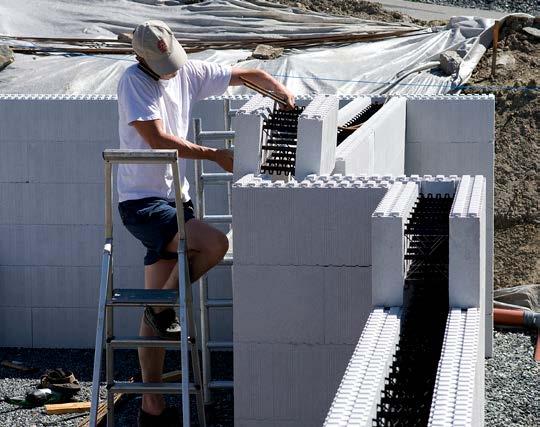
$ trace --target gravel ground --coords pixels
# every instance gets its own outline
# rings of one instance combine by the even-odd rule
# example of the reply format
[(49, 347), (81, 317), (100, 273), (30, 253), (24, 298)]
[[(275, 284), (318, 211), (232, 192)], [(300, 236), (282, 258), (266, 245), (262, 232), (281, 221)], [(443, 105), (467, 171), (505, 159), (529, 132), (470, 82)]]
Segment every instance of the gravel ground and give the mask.
[[(20, 396), (35, 388), (39, 381), (40, 375), (47, 369), (59, 367), (73, 371), (82, 386), (81, 392), (76, 396), (78, 401), (90, 401), (93, 354), (93, 350), (45, 349), (27, 349), (5, 348), (0, 350), (0, 360), (17, 360), (36, 368), (37, 372), (29, 374), (0, 366), (0, 398)], [(2, 401), (0, 405), (0, 427), (59, 426), (77, 426), (84, 418), (86, 414), (46, 415), (43, 408), (23, 409)], [(207, 425), (215, 427), (233, 425), (233, 397), (231, 391), (214, 392), (215, 403), (207, 408)], [(121, 400), (116, 409), (115, 425), (119, 427), (131, 427), (136, 425), (137, 415), (140, 404), (140, 396), (131, 396)], [(116, 379), (125, 380), (139, 373), (136, 351), (122, 350), (116, 352)], [(215, 379), (232, 379), (232, 352), (216, 353), (212, 361), (212, 370)], [(166, 358), (165, 371), (178, 369), (179, 354), (169, 351)], [(167, 396), (168, 405), (181, 408), (180, 398), (176, 396)], [(191, 403), (193, 425), (197, 425), (195, 400), (193, 396)], [(103, 387), (101, 397), (105, 397)]]
[(485, 417), (486, 425), (492, 427), (508, 427), (512, 426), (521, 427), (540, 425), (540, 364), (534, 361), (533, 357), (536, 334), (510, 331), (495, 331), (494, 350), (493, 358), (486, 362), (486, 396)]
[(511, 12), (521, 12), (536, 15), (538, 14), (540, 9), (537, 0), (411, 0), (412, 2), (427, 3), (442, 5), (481, 9), (488, 10), (493, 10)]

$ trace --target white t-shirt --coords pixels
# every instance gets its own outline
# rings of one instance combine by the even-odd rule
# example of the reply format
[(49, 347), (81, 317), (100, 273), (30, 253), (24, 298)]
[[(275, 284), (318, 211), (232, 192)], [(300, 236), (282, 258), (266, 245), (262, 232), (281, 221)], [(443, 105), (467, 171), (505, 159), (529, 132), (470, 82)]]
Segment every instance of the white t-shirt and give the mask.
[[(230, 84), (231, 68), (212, 63), (200, 61), (188, 61), (173, 79), (156, 81), (141, 70), (136, 64), (126, 69), (118, 84), (119, 129), (120, 149), (146, 149), (150, 147), (131, 124), (136, 121), (162, 120), (165, 132), (183, 138), (187, 135), (192, 106), (197, 101), (213, 95), (222, 95)], [(120, 202), (148, 197), (161, 197), (167, 199), (174, 199), (172, 165), (120, 164), (118, 171), (117, 187)], [(180, 172), (180, 179), (184, 201), (189, 201), (189, 185), (185, 177), (186, 160), (182, 158), (179, 162)]]

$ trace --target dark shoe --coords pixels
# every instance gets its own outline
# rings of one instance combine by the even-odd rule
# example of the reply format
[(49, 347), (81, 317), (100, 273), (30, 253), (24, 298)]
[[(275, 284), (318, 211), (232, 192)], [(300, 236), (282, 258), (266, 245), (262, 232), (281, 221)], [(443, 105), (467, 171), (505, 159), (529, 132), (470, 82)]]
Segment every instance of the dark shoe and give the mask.
[(177, 427), (181, 425), (182, 421), (180, 417), (179, 413), (176, 409), (171, 407), (166, 407), (160, 415), (151, 415), (147, 413), (141, 408), (138, 415), (138, 427)]
[(156, 335), (163, 339), (176, 340), (180, 340), (180, 335), (181, 329), (178, 317), (177, 317), (175, 312), (172, 308), (168, 308), (158, 313), (157, 313), (149, 306), (147, 306), (144, 313), (144, 317), (145, 323), (153, 329)]

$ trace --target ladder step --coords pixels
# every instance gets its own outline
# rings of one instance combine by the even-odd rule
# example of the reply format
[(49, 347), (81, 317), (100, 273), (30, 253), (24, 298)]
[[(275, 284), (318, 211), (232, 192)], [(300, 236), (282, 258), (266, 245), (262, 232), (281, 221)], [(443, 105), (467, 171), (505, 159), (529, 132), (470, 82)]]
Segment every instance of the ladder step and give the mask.
[(135, 336), (133, 337), (121, 337), (112, 339), (109, 344), (114, 349), (130, 349), (142, 347), (150, 347), (172, 349), (179, 349), (180, 345), (180, 341), (176, 340), (169, 340), (161, 339), (158, 337), (147, 337)]
[(203, 215), (203, 220), (210, 223), (231, 223), (232, 221), (232, 215)]
[(210, 350), (216, 351), (231, 350), (233, 349), (233, 343), (229, 341), (208, 341), (207, 344), (207, 348)]
[(234, 139), (235, 135), (234, 131), (201, 131), (198, 136), (201, 141), (206, 140)]
[(207, 386), (211, 389), (233, 389), (234, 387), (234, 382), (232, 381), (222, 380), (219, 380), (215, 381), (210, 381)]
[(111, 301), (106, 305), (131, 306), (141, 306), (145, 305), (166, 306), (178, 306), (178, 291), (172, 290), (156, 290), (134, 289), (123, 289), (122, 288), (113, 290), (113, 295)]
[(206, 306), (210, 308), (231, 307), (232, 307), (233, 301), (232, 303), (232, 299), (208, 299), (206, 302)]
[(231, 173), (203, 173), (201, 176), (202, 181), (206, 184), (216, 184), (227, 183), (232, 182), (233, 178), (233, 174)]
[[(125, 383), (115, 382), (110, 391), (115, 393), (138, 394), (146, 393), (181, 394), (182, 387), (182, 383)], [(189, 390), (190, 394), (196, 394), (198, 391), (194, 384), (190, 383), (189, 386)]]

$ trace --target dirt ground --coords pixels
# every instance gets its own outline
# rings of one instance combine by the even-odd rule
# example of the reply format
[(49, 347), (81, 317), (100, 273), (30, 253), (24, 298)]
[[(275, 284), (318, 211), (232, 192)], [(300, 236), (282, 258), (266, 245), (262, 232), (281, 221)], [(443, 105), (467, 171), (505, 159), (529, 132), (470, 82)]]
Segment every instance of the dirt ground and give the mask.
[[(540, 213), (538, 209), (539, 194), (538, 190), (540, 159), (539, 143), (540, 99), (538, 90), (503, 90), (495, 92), (496, 99), (495, 174), (495, 271), (494, 284), (496, 288), (535, 283), (540, 283)], [(489, 49), (478, 65), (469, 83), (475, 86), (493, 86), (538, 87), (540, 80), (540, 61), (539, 38), (529, 35), (522, 28), (536, 24), (531, 20), (510, 19), (501, 30), (497, 55), (496, 78), (491, 78), (491, 69), (493, 49)], [(466, 90), (466, 93), (473, 93), (479, 90)]]

